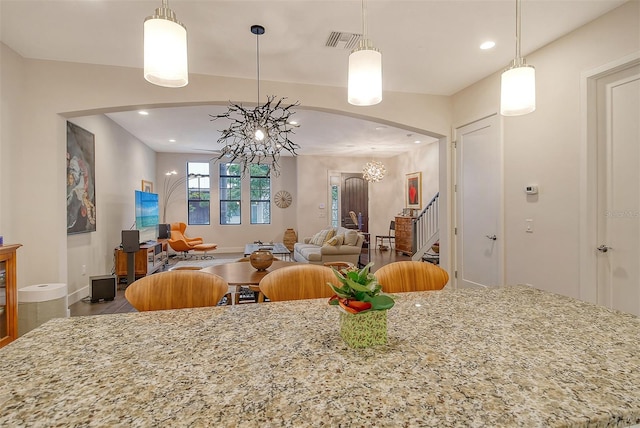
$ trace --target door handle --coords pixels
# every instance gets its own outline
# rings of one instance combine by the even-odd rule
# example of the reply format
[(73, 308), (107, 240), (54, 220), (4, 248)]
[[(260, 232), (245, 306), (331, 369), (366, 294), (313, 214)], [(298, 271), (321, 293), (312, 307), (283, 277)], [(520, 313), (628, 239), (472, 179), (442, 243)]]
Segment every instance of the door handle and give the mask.
[(612, 249), (612, 247), (607, 246), (603, 244), (598, 247), (597, 246), (597, 250), (601, 252), (601, 253), (605, 253), (609, 251), (608, 250)]
[(496, 235), (495, 234), (493, 235), (485, 235), (487, 238), (493, 241), (496, 241), (497, 239)]

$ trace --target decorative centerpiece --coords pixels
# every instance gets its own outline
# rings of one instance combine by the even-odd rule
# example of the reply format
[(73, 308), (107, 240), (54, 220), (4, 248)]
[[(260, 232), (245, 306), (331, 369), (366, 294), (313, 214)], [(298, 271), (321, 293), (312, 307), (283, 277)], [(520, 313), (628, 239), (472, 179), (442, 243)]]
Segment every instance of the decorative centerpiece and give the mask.
[(251, 265), (259, 271), (264, 271), (272, 265), (274, 256), (269, 250), (259, 249), (250, 254), (249, 260)]
[(350, 347), (361, 348), (387, 343), (387, 312), (395, 303), (392, 297), (381, 292), (382, 287), (370, 270), (373, 263), (369, 263), (361, 269), (353, 268), (339, 270), (333, 269), (336, 276), (341, 282), (341, 287), (328, 283), (336, 294), (329, 299), (329, 304), (338, 306), (341, 310), (340, 315), (340, 333), (342, 338)]

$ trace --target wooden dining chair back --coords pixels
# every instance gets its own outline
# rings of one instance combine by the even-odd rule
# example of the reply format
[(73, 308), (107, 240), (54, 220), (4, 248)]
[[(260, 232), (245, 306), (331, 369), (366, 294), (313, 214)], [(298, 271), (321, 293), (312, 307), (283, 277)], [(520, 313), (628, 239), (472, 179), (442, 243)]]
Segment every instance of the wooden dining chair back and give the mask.
[(329, 282), (339, 286), (340, 284), (332, 269), (321, 265), (307, 264), (300, 264), (286, 267), (275, 270), (269, 273), (261, 279), (259, 284), (260, 290), (270, 301), (280, 301), (323, 298), (329, 298), (335, 294), (331, 288), (326, 284)]
[(224, 296), (228, 293), (229, 285), (223, 278), (217, 275), (195, 270), (173, 270), (149, 275), (135, 281), (125, 289), (125, 297), (133, 307), (139, 311), (148, 311), (216, 306)]
[(374, 274), (382, 287), (383, 292), (390, 293), (418, 291), (441, 290), (445, 286), (449, 279), (448, 273), (443, 269), (438, 266), (431, 263), (418, 261), (398, 261), (380, 267)]

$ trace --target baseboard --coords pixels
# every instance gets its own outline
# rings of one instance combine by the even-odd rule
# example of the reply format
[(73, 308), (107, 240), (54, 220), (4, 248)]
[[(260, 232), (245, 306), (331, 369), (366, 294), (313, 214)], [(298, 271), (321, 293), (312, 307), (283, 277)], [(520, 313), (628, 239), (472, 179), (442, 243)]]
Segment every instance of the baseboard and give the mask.
[(86, 286), (68, 295), (68, 304), (69, 306), (77, 302), (90, 295), (90, 292), (89, 285)]

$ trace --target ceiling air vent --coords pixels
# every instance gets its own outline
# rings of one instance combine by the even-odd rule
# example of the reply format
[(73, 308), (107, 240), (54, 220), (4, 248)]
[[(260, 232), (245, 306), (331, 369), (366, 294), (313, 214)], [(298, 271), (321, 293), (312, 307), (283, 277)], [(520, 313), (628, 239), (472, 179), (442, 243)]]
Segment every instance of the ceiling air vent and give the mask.
[(357, 47), (359, 41), (362, 36), (361, 34), (341, 32), (332, 31), (330, 34), (325, 45), (325, 46), (351, 50)]

